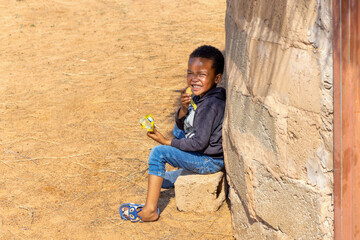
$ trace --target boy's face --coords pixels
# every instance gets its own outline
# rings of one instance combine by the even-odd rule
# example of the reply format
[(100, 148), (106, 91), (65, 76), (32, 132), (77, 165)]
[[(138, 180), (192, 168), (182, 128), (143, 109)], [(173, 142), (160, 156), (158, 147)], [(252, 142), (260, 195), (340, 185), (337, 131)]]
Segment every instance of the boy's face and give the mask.
[(212, 69), (213, 61), (211, 59), (195, 57), (196, 58), (190, 58), (188, 63), (187, 78), (187, 83), (191, 88), (194, 94), (201, 97), (208, 91), (212, 88), (214, 84), (217, 84), (221, 82), (222, 74), (215, 75), (215, 71), (213, 67)]

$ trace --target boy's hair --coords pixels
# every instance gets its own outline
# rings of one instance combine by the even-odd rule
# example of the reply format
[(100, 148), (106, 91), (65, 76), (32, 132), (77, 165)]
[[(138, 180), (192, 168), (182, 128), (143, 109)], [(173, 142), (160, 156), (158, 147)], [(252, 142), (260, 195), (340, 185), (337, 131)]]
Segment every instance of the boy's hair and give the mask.
[(219, 73), (223, 74), (224, 68), (224, 57), (220, 50), (212, 46), (208, 45), (204, 45), (197, 48), (190, 54), (189, 59), (191, 58), (195, 58), (197, 57), (211, 59), (213, 62), (212, 67), (215, 71), (215, 75), (219, 74)]

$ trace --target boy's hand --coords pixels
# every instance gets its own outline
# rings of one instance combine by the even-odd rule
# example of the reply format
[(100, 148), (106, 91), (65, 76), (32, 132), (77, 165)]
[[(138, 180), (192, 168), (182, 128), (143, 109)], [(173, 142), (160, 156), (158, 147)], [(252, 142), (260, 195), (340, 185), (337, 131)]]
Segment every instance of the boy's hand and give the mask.
[(171, 140), (166, 139), (160, 132), (159, 133), (155, 127), (154, 132), (149, 132), (147, 133), (148, 137), (149, 137), (158, 142), (161, 144), (165, 145), (169, 145), (170, 147), (171, 143)]
[(191, 100), (191, 95), (185, 92), (186, 88), (185, 88), (181, 90), (181, 107), (178, 118), (180, 119), (181, 118), (187, 114), (189, 105)]

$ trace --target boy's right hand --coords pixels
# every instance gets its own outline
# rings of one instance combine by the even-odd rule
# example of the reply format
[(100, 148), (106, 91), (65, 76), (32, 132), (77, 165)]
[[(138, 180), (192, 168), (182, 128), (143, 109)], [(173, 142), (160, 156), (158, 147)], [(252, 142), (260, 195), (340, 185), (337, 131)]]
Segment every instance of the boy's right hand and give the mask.
[(191, 100), (191, 95), (185, 92), (185, 90), (188, 88), (185, 88), (181, 90), (181, 107), (178, 118), (180, 119), (181, 118), (187, 114), (189, 105)]

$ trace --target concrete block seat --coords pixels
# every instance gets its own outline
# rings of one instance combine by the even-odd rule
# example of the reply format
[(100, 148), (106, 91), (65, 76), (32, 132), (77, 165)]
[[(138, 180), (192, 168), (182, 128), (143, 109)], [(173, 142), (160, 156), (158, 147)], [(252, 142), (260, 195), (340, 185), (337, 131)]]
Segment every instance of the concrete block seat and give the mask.
[(226, 199), (226, 184), (225, 173), (221, 171), (213, 174), (202, 175), (184, 171), (183, 170), (181, 174), (177, 179), (175, 183), (175, 196), (177, 208), (181, 211), (204, 212), (212, 212), (217, 211)]

